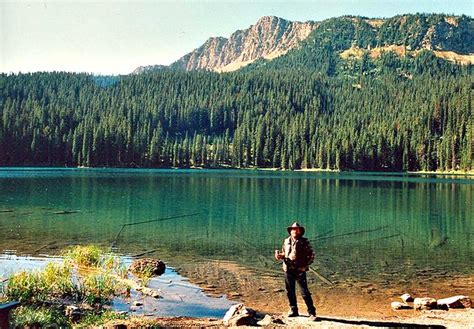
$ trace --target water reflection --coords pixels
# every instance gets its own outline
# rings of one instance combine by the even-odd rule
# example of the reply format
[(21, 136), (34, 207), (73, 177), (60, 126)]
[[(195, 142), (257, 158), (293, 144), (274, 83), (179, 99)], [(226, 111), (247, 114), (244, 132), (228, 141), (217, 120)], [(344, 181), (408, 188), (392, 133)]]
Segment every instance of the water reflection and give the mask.
[(97, 243), (108, 246), (115, 240), (122, 225), (183, 214), (200, 213), (195, 216), (128, 226), (122, 231), (116, 244), (120, 252), (130, 253), (157, 248), (168, 257), (188, 255), (205, 258), (220, 258), (239, 261), (253, 267), (272, 266), (271, 252), (280, 246), (287, 225), (296, 219), (304, 224), (318, 254), (317, 266), (327, 273), (340, 273), (345, 276), (368, 276), (386, 272), (394, 268), (415, 275), (420, 269), (431, 268), (466, 273), (472, 272), (474, 223), (473, 180), (455, 178), (441, 179), (430, 176), (387, 174), (374, 176), (366, 173), (301, 173), (246, 171), (227, 171), (129, 170), (114, 169), (110, 170), (0, 170), (0, 250), (13, 249), (32, 254), (61, 248), (70, 243)]

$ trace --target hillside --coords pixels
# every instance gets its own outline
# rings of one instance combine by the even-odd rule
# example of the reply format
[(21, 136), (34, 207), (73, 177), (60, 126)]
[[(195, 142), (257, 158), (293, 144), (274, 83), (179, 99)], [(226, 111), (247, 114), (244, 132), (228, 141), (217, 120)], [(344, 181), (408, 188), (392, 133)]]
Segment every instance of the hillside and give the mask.
[[(428, 53), (436, 57), (449, 60), (458, 64), (472, 65), (474, 52), (474, 22), (472, 18), (465, 16), (456, 16), (415, 14), (417, 15), (404, 15), (382, 20), (375, 20), (359, 17), (342, 17), (325, 20), (296, 48), (290, 51), (286, 55), (272, 61), (260, 60), (251, 67), (251, 69), (262, 67), (275, 69), (288, 68), (302, 68), (316, 70), (326, 74), (332, 75), (340, 73), (347, 74), (347, 68), (359, 64), (348, 63), (347, 59), (362, 59), (364, 52), (373, 59), (386, 58), (388, 53), (392, 53), (398, 57), (397, 62), (412, 62), (420, 53)], [(349, 58), (348, 53), (356, 54)], [(340, 61), (341, 57), (346, 61)]]

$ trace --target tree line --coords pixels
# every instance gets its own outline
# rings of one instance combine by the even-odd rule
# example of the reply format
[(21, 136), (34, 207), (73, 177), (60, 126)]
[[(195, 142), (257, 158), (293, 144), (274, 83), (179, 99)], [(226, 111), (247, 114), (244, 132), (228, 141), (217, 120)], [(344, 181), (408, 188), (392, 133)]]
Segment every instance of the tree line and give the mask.
[(271, 167), (287, 169), (312, 168), (383, 171), (472, 169), (474, 134), (471, 96), (473, 85), (470, 67), (462, 67), (442, 62), (429, 54), (421, 59), (401, 59), (394, 55), (387, 54), (378, 59), (361, 58), (350, 62), (334, 59), (338, 74), (334, 76), (324, 71), (327, 67), (310, 70), (293, 68), (245, 70), (226, 74), (206, 72), (183, 72), (172, 70), (118, 77), (95, 77), (90, 75), (58, 72), (10, 75), (2, 74), (0, 78), (0, 166), (23, 166), (158, 167)]

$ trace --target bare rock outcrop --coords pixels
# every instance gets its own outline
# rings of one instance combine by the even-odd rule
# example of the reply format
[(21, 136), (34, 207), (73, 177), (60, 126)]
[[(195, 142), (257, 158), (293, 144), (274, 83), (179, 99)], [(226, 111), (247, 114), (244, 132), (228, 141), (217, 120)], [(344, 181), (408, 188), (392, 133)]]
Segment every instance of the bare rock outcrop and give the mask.
[(193, 70), (210, 70), (220, 72), (227, 72), (236, 70), (260, 58), (272, 59), (280, 56), (297, 46), (300, 41), (305, 39), (316, 27), (316, 22), (293, 22), (274, 16), (264, 16), (247, 29), (235, 31), (229, 38), (217, 37), (213, 37), (207, 40), (203, 45), (184, 56), (170, 66), (184, 69), (188, 71)]

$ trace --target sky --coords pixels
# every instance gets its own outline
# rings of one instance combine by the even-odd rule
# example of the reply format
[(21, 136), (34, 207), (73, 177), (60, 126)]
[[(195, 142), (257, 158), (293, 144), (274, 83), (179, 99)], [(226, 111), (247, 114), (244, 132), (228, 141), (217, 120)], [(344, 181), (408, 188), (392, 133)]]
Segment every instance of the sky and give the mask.
[(160, 64), (168, 65), (204, 43), (209, 37), (218, 36), (229, 37), (234, 31), (247, 28), (258, 20), (261, 16), (272, 15), (295, 21), (319, 20), (345, 15), (358, 15), (370, 17), (391, 17), (398, 14), (413, 13), (442, 13), (473, 16), (474, 0), (404, 0), (400, 1), (380, 0), (359, 0), (271, 1), (267, 0), (251, 1), (183, 1), (154, 1), (150, 0), (134, 1), (103, 0), (99, 1), (81, 0), (37, 0), (33, 1), (19, 0), (0, 0), (0, 72), (9, 73), (47, 71), (85, 72), (97, 74), (128, 74), (139, 66)]

